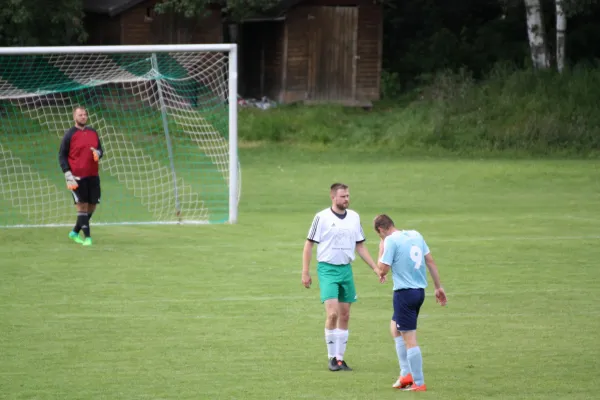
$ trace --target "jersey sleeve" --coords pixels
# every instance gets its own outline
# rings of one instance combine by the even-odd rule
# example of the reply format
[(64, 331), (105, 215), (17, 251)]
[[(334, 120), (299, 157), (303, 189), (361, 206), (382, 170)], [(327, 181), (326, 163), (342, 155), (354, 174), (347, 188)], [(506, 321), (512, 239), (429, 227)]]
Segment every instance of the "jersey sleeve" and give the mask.
[(63, 173), (69, 171), (70, 167), (68, 162), (68, 158), (70, 149), (70, 142), (73, 135), (73, 130), (71, 127), (65, 134), (62, 140), (60, 145), (58, 157), (60, 166), (63, 172)]
[(425, 240), (423, 238), (423, 255), (425, 256), (430, 253), (430, 250)]
[(356, 243), (361, 243), (365, 241), (366, 240), (362, 226), (359, 220), (358, 228), (355, 235), (355, 239)]
[(395, 251), (396, 246), (394, 241), (390, 239), (389, 235), (384, 241), (384, 250), (380, 260), (379, 261), (387, 265), (392, 266), (393, 262)]
[(102, 158), (104, 154), (104, 149), (103, 149), (99, 135), (95, 129), (91, 128), (89, 129), (93, 130), (96, 134), (98, 143), (98, 145), (96, 149), (99, 153), (99, 158)]
[(308, 240), (315, 243), (319, 243), (321, 240), (321, 230), (322, 222), (320, 217), (317, 213), (314, 218), (310, 228), (308, 232), (307, 239)]

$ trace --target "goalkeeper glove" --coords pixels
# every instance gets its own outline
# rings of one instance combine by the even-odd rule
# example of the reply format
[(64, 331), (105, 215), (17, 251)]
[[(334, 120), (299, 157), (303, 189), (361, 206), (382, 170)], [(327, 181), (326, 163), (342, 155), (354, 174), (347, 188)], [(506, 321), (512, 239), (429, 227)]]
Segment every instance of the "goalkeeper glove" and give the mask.
[(67, 187), (70, 190), (74, 190), (78, 188), (78, 184), (77, 182), (80, 178), (75, 176), (70, 172), (72, 171), (68, 171), (64, 173), (66, 181)]
[(90, 149), (93, 153), (93, 157), (94, 161), (98, 162), (102, 154), (102, 152), (101, 151), (96, 149), (93, 147), (90, 148)]

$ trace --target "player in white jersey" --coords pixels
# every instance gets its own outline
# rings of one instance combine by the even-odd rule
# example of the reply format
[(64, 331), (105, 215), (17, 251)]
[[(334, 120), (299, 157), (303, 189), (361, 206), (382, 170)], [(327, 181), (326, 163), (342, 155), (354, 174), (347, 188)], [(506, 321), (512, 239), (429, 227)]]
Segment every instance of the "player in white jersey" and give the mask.
[(326, 316), (325, 327), (325, 338), (329, 360), (328, 365), (330, 371), (351, 370), (344, 359), (344, 355), (349, 334), (348, 327), (350, 312), (350, 305), (357, 299), (351, 264), (355, 258), (355, 251), (375, 271), (376, 265), (364, 244), (365, 238), (358, 213), (348, 209), (349, 203), (349, 192), (347, 184), (335, 183), (330, 187), (331, 207), (316, 213), (308, 233), (303, 252), (302, 284), (309, 289), (312, 282), (309, 270), (313, 246), (317, 242), (317, 269), (320, 291), (320, 299), (325, 305)]
[(389, 216), (383, 214), (377, 216), (374, 221), (374, 229), (381, 238), (377, 273), (383, 278), (391, 269), (393, 282), (393, 305), (394, 311), (390, 328), (396, 344), (396, 350), (400, 367), (400, 375), (393, 387), (413, 391), (426, 391), (422, 366), (422, 355), (416, 339), (417, 320), (425, 295), (424, 290), (427, 286), (426, 268), (422, 268), (425, 264), (434, 282), (436, 301), (443, 306), (448, 302), (444, 290), (441, 285), (438, 270), (428, 247), (423, 237), (419, 232), (412, 230), (398, 230)]

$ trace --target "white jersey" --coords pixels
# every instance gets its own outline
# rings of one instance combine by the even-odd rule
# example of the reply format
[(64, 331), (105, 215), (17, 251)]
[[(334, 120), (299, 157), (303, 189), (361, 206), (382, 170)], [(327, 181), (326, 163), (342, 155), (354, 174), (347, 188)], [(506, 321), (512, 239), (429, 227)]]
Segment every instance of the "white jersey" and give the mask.
[(343, 265), (351, 263), (355, 258), (355, 252), (356, 244), (365, 241), (365, 237), (361, 226), (359, 214), (354, 211), (347, 209), (344, 215), (334, 213), (332, 209), (328, 208), (317, 213), (314, 218), (308, 233), (307, 239), (318, 244), (317, 249), (317, 262), (324, 262), (336, 265)]

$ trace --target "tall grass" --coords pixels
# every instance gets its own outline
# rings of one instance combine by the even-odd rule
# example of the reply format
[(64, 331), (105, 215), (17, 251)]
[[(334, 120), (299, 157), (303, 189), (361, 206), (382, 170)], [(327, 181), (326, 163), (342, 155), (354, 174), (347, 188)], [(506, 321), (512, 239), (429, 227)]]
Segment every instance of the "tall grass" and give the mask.
[(432, 77), (427, 84), (397, 100), (378, 103), (370, 110), (329, 106), (284, 106), (268, 110), (244, 109), (240, 112), (239, 134), (242, 142), (294, 143), (314, 146), (333, 145), (354, 148), (388, 149), (396, 152), (437, 151), (461, 154), (478, 153), (521, 153), (531, 155), (556, 154), (597, 155), (600, 151), (600, 70), (584, 67), (578, 67), (562, 73), (512, 69), (508, 67), (499, 66), (492, 71), (486, 79), (477, 82), (466, 72), (442, 72)]

